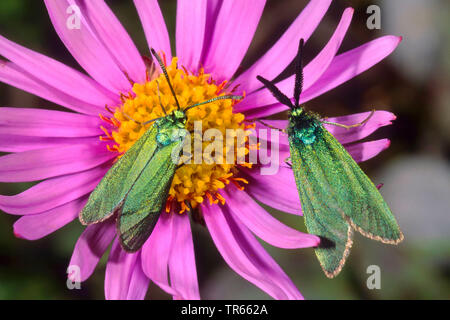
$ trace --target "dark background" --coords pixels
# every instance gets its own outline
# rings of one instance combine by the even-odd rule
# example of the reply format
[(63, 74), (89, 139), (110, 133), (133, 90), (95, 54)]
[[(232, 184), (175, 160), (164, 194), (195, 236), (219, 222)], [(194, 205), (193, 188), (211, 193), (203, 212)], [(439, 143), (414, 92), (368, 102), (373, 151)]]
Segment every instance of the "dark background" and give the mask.
[[(449, 231), (450, 186), (449, 149), (450, 135), (449, 54), (450, 22), (448, 1), (410, 0), (350, 1), (336, 0), (305, 48), (307, 61), (314, 57), (326, 43), (334, 30), (345, 7), (355, 7), (354, 19), (340, 51), (346, 51), (382, 35), (400, 35), (405, 38), (393, 55), (372, 69), (334, 90), (308, 103), (308, 107), (327, 117), (367, 111), (373, 108), (392, 111), (398, 117), (393, 126), (383, 128), (369, 138), (389, 137), (393, 142), (390, 148), (361, 166), (376, 183), (385, 183), (381, 191), (397, 218), (406, 238), (398, 247), (380, 244), (356, 234), (354, 247), (344, 270), (335, 280), (329, 280), (324, 276), (311, 249), (289, 251), (266, 246), (268, 250), (293, 280), (307, 299), (448, 299), (450, 295), (450, 254)], [(105, 257), (89, 280), (83, 283), (81, 290), (67, 290), (66, 285), (66, 270), (76, 239), (83, 230), (78, 220), (41, 240), (30, 241), (14, 238), (11, 228), (17, 217), (0, 213), (0, 299), (104, 299), (103, 283), (105, 266)], [(43, 3), (30, 0), (1, 0), (0, 5), (0, 33), (10, 39), (79, 69), (77, 64), (61, 43), (53, 29)], [(241, 278), (226, 265), (215, 248), (206, 230), (196, 225), (194, 235), (201, 296), (207, 299), (236, 299), (269, 298), (266, 294)], [(255, 36), (242, 65), (244, 71), (278, 39), (307, 3), (301, 0), (269, 0)], [(140, 22), (131, 1), (107, 1), (131, 35), (142, 54), (149, 54)], [(0, 106), (29, 107), (61, 109), (48, 102), (4, 84), (0, 84)], [(159, 0), (174, 45), (176, 1)], [(369, 30), (366, 26), (366, 9), (371, 3), (381, 7), (381, 30)], [(378, 265), (381, 269), (381, 290), (369, 290), (366, 285), (367, 276), (366, 270), (369, 265)], [(9, 195), (19, 193), (33, 184), (0, 184), (0, 194)], [(304, 230), (303, 220), (283, 213), (273, 212), (277, 217), (294, 227)], [(152, 284), (147, 295), (152, 299), (171, 298)], [(290, 74), (288, 69), (281, 77)]]

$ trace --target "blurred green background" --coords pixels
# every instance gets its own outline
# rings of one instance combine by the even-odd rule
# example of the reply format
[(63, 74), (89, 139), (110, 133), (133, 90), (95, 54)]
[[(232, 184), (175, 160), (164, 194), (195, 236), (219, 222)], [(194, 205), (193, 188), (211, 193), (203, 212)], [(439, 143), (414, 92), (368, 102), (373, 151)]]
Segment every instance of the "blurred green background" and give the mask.
[[(306, 61), (310, 60), (324, 46), (334, 30), (345, 7), (350, 6), (356, 9), (353, 22), (342, 46), (341, 53), (380, 36), (389, 34), (402, 35), (404, 40), (394, 54), (372, 69), (334, 90), (308, 103), (309, 108), (329, 117), (377, 109), (391, 110), (399, 117), (392, 126), (381, 129), (370, 138), (390, 137), (392, 146), (381, 155), (361, 165), (376, 184), (385, 183), (381, 191), (397, 218), (406, 238), (404, 242), (396, 247), (370, 241), (357, 234), (354, 247), (344, 270), (335, 280), (329, 280), (323, 275), (312, 249), (284, 250), (266, 246), (268, 250), (292, 279), (305, 297), (311, 299), (450, 299), (450, 220), (448, 216), (450, 207), (450, 93), (449, 2), (437, 0), (387, 0), (381, 1), (335, 0), (326, 16), (306, 46)], [(12, 226), (17, 217), (0, 213), (0, 299), (103, 299), (104, 258), (89, 281), (82, 283), (82, 290), (68, 290), (66, 286), (66, 269), (76, 240), (83, 229), (77, 220), (44, 239), (32, 242), (13, 237)], [(0, 5), (0, 34), (23, 45), (62, 61), (75, 68), (80, 68), (59, 40), (51, 25), (43, 3), (31, 0), (1, 0)], [(221, 258), (205, 229), (197, 224), (193, 229), (201, 294), (204, 299), (267, 299), (267, 295), (235, 274)], [(242, 70), (246, 69), (277, 40), (305, 6), (306, 0), (269, 0), (252, 43), (242, 65)], [(143, 55), (149, 54), (139, 20), (131, 1), (107, 1), (131, 35)], [(49, 102), (0, 83), (0, 106), (29, 107), (61, 109)], [(176, 0), (159, 0), (174, 44)], [(381, 30), (368, 30), (366, 8), (374, 3), (381, 8)], [(381, 290), (369, 290), (366, 285), (368, 265), (378, 265), (381, 269)], [(13, 195), (26, 189), (33, 184), (9, 184), (1, 183), (0, 194)], [(296, 228), (304, 230), (303, 220), (287, 214), (271, 211), (281, 220)], [(171, 298), (152, 284), (147, 295), (151, 299), (166, 299)], [(288, 75), (291, 69), (287, 69), (280, 78)]]

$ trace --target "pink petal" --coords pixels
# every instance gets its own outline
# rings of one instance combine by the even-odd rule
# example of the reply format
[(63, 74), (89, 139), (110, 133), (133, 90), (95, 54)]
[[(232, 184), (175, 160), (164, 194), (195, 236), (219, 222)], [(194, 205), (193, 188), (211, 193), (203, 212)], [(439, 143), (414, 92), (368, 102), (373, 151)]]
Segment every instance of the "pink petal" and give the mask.
[(251, 231), (260, 238), (270, 244), (277, 247), (289, 249), (300, 248), (315, 247), (320, 243), (320, 239), (316, 236), (300, 232), (285, 225), (276, 219), (255, 202), (246, 192), (239, 192), (237, 189), (223, 192), (223, 196), (225, 197), (227, 206), (234, 217), (240, 221)]
[(80, 281), (85, 281), (91, 276), (100, 260), (113, 240), (116, 234), (115, 223), (113, 218), (102, 223), (94, 224), (87, 227), (83, 232), (76, 243), (74, 249), (69, 265), (70, 266), (78, 266), (80, 269)]
[(301, 97), (301, 102), (303, 103), (312, 99), (326, 92), (331, 90), (367, 70), (384, 59), (394, 51), (401, 41), (401, 37), (393, 36), (385, 36), (369, 42), (359, 47), (339, 55), (334, 58), (329, 68), (313, 86), (304, 91)]
[(245, 190), (255, 199), (275, 209), (297, 215), (302, 215), (301, 207), (297, 189), (292, 169), (280, 166), (277, 174), (273, 175), (260, 175), (256, 170), (241, 169), (242, 172), (246, 173), (246, 178), (249, 182)]
[(4, 196), (0, 195), (0, 209), (5, 212), (16, 215), (24, 215), (41, 213), (57, 207), (79, 198), (89, 193), (93, 190), (110, 167), (110, 163), (83, 172), (50, 179), (44, 181), (19, 194), (11, 196)]
[(61, 63), (46, 56), (21, 46), (1, 36), (0, 37), (0, 55), (6, 58), (17, 65), (23, 70), (52, 87), (64, 93), (91, 104), (103, 107), (106, 104), (113, 104), (114, 100), (104, 92), (105, 90), (94, 81), (81, 73)]
[(224, 80), (229, 80), (233, 75), (239, 66), (249, 46), (254, 34), (263, 11), (266, 1), (264, 0), (257, 0), (255, 1), (227, 1), (222, 3), (215, 25), (208, 50), (205, 54), (205, 58), (203, 64), (207, 73), (211, 72), (213, 76), (219, 83)]
[(0, 110), (0, 134), (20, 135), (42, 137), (88, 137), (103, 135), (101, 128), (102, 123), (101, 118), (84, 115), (58, 111), (29, 108), (12, 108), (2, 107)]
[[(335, 57), (329, 67), (313, 85), (302, 93), (300, 100), (301, 103), (305, 103), (310, 100), (326, 92), (331, 90), (367, 70), (388, 56), (398, 45), (401, 40), (401, 37), (391, 36), (385, 36), (372, 41), (352, 50), (346, 52)], [(245, 100), (236, 106), (238, 111), (245, 107), (249, 110), (245, 112), (246, 118), (251, 119), (269, 116), (287, 110), (286, 106), (276, 102), (274, 98), (269, 99), (268, 93), (262, 93), (258, 99), (252, 97), (253, 101), (245, 102)], [(287, 84), (288, 79), (279, 83), (280, 90), (286, 90)], [(293, 80), (290, 87), (293, 88)], [(306, 78), (306, 67), (305, 69), (305, 80)], [(268, 91), (263, 89), (261, 92)], [(250, 102), (256, 104), (250, 105)]]
[[(350, 24), (353, 14), (353, 8), (347, 8), (342, 15), (341, 19), (334, 33), (327, 44), (321, 51), (304, 69), (304, 75), (303, 90), (305, 91), (314, 84), (327, 69), (338, 51)], [(269, 90), (265, 89), (249, 95), (249, 96), (236, 106), (237, 112), (249, 111), (259, 106), (263, 106), (275, 103), (277, 102)], [(292, 97), (295, 79), (294, 75), (276, 84), (279, 89), (290, 97)]]
[(78, 214), (84, 206), (87, 201), (87, 197), (83, 197), (56, 208), (40, 214), (28, 215), (22, 217), (14, 223), (14, 234), (19, 237), (29, 240), (36, 240), (42, 238), (66, 225), (78, 217)]
[(127, 296), (126, 299), (129, 300), (144, 300), (147, 293), (150, 280), (143, 271), (142, 266), (141, 253), (137, 258), (136, 262), (131, 278)]
[(173, 289), (179, 293), (179, 295), (175, 296), (176, 299), (195, 300), (199, 300), (200, 299), (194, 250), (191, 230), (189, 216), (186, 214), (181, 215), (177, 214), (173, 214), (173, 243), (169, 261), (169, 268), (171, 285)]
[[(392, 121), (396, 119), (395, 115), (386, 111), (375, 111), (373, 115), (363, 126), (348, 129), (332, 125), (325, 124), (326, 129), (335, 136), (338, 141), (342, 144), (348, 143), (360, 140), (368, 136), (381, 127), (392, 124)], [(324, 119), (325, 121), (347, 125), (351, 125), (359, 123), (367, 118), (372, 112), (365, 112), (363, 113), (353, 114), (345, 116)]]
[(199, 0), (195, 1), (187, 0), (178, 0), (177, 9), (176, 34), (176, 40), (177, 56), (180, 60), (180, 63), (190, 71), (197, 71), (201, 57), (205, 32), (207, 0)]
[(14, 182), (35, 181), (68, 174), (84, 171), (98, 166), (117, 156), (112, 152), (108, 151), (102, 142), (97, 144), (85, 144), (35, 150), (12, 154), (7, 155), (0, 157), (0, 181), (7, 182)]
[(145, 34), (149, 48), (153, 48), (160, 53), (164, 53), (169, 64), (171, 58), (171, 50), (169, 37), (166, 25), (162, 14), (159, 6), (157, 0), (134, 0), (134, 3), (140, 18)]
[(62, 92), (48, 85), (21, 69), (13, 63), (2, 61), (0, 59), (0, 81), (20, 89), (67, 108), (81, 113), (98, 116), (99, 113), (104, 111), (104, 106), (101, 107), (84, 102)]
[(241, 84), (240, 89), (245, 90), (248, 94), (261, 87), (261, 83), (255, 78), (258, 74), (268, 79), (272, 79), (278, 76), (282, 70), (284, 70), (294, 58), (297, 52), (299, 39), (303, 38), (306, 42), (314, 31), (330, 6), (331, 0), (311, 0), (296, 19), (274, 45), (255, 63), (246, 71), (236, 78), (234, 83)]
[(94, 144), (98, 142), (98, 137), (76, 138), (54, 138), (42, 137), (26, 136), (3, 134), (0, 133), (0, 152), (22, 152), (47, 148), (53, 148), (72, 145), (75, 144)]
[[(135, 296), (137, 292), (130, 292), (131, 285), (133, 285), (133, 289), (136, 289), (136, 278), (140, 278), (142, 275), (142, 271), (139, 258), (140, 252), (138, 252), (131, 254), (124, 251), (121, 247), (117, 238), (116, 238), (113, 243), (106, 268), (105, 279), (105, 298), (109, 300), (120, 300)], [(134, 273), (140, 273), (137, 275)]]
[(346, 149), (356, 162), (363, 162), (368, 160), (376, 156), (381, 152), (386, 149), (390, 146), (390, 139), (381, 139), (378, 140), (367, 142), (353, 144), (349, 145), (345, 145)]
[(76, 5), (75, 0), (45, 0), (49, 15), (55, 29), (63, 43), (72, 55), (78, 62), (90, 75), (94, 79), (106, 88), (117, 95), (121, 92), (127, 92), (131, 90), (131, 85), (110, 54), (97, 37), (94, 31), (84, 16), (82, 11), (80, 18), (80, 29), (68, 29), (67, 24), (69, 16), (66, 11), (71, 5)]
[(146, 67), (140, 54), (127, 32), (114, 14), (103, 0), (89, 1), (79, 0), (81, 11), (88, 20), (90, 25), (95, 30), (95, 34), (114, 59), (120, 68), (134, 81), (142, 83), (146, 81)]
[(173, 217), (174, 213), (173, 212), (169, 214), (163, 212), (160, 217), (151, 235), (142, 248), (142, 267), (145, 274), (162, 289), (173, 296), (177, 296), (181, 295), (171, 287), (169, 283), (168, 274), (167, 270), (174, 237), (173, 234), (173, 224), (174, 220)]
[(267, 253), (259, 243), (250, 233), (247, 229), (240, 226), (231, 213), (224, 208), (217, 206), (202, 205), (202, 210), (206, 224), (213, 240), (217, 248), (228, 265), (241, 276), (261, 289), (276, 299), (302, 299), (301, 295), (292, 282), (277, 264)]

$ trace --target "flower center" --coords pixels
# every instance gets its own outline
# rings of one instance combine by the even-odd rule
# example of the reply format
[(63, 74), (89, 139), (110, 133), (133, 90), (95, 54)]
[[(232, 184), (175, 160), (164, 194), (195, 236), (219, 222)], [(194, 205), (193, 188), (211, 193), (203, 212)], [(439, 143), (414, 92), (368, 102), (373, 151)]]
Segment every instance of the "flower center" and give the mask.
[[(107, 136), (101, 138), (115, 141), (115, 145), (109, 150), (122, 154), (126, 152), (154, 123), (143, 124), (152, 119), (166, 116), (160, 102), (168, 115), (176, 108), (176, 102), (162, 73), (143, 84), (134, 83), (131, 93), (127, 96), (122, 95), (122, 105), (115, 110), (113, 117), (109, 118), (102, 117), (102, 119), (114, 125), (112, 131), (104, 130)], [(236, 161), (232, 163), (226, 163), (226, 143), (219, 157), (223, 157), (223, 161), (205, 161), (205, 157), (200, 164), (190, 163), (182, 165), (176, 170), (170, 191), (165, 211), (169, 211), (174, 204), (181, 214), (190, 208), (195, 208), (206, 199), (212, 203), (225, 203), (225, 199), (217, 192), (231, 182), (242, 190), (242, 183), (248, 183), (245, 179), (237, 177)], [(192, 151), (195, 139), (199, 139), (199, 131), (194, 135), (194, 122), (201, 121), (202, 134), (209, 129), (215, 129), (220, 131), (223, 137), (227, 137), (227, 129), (241, 130), (245, 132), (250, 126), (244, 124), (244, 115), (240, 113), (233, 113), (233, 101), (228, 98), (192, 108), (187, 113), (186, 129), (191, 133)], [(224, 94), (223, 90), (227, 82), (217, 85), (209, 74), (205, 74), (201, 68), (197, 75), (191, 74), (184, 69), (177, 69), (177, 58), (173, 58), (171, 64), (166, 67), (178, 100), (182, 109), (194, 104), (208, 100)], [(244, 145), (235, 147), (234, 160), (241, 154), (247, 154), (249, 150), (248, 140), (246, 135)], [(202, 140), (202, 150), (213, 142)], [(244, 163), (240, 166), (252, 167), (250, 163)], [(213, 156), (217, 159), (218, 153)]]

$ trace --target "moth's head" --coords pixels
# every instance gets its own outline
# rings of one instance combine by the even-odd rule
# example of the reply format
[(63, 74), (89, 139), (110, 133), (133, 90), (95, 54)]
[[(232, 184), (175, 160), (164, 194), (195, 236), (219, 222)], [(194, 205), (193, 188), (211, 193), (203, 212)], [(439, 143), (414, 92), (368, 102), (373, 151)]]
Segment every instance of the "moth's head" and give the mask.
[(187, 120), (186, 113), (182, 110), (174, 110), (172, 114), (172, 118), (174, 122), (178, 127), (183, 128), (184, 128)]
[(302, 116), (303, 112), (304, 112), (303, 108), (299, 107), (297, 108), (293, 108), (290, 112), (291, 117), (297, 118), (298, 117)]

